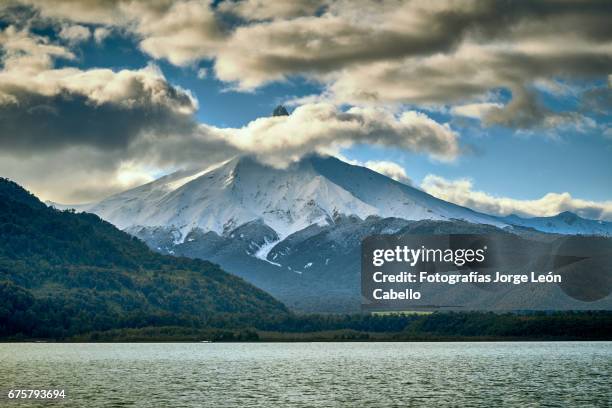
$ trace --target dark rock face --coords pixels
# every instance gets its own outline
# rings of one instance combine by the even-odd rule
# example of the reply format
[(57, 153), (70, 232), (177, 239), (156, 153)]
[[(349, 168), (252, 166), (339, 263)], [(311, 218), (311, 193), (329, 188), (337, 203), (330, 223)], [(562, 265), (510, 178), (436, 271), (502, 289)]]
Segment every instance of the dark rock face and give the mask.
[[(371, 216), (364, 219), (354, 216), (338, 215), (330, 219), (327, 225), (313, 224), (282, 239), (268, 226), (260, 220), (251, 221), (222, 234), (195, 229), (188, 234), (184, 242), (175, 244), (170, 241), (173, 234), (161, 230), (147, 229), (136, 231), (137, 235), (159, 251), (185, 257), (206, 259), (219, 264), (226, 270), (237, 275), (270, 293), (296, 311), (333, 313), (356, 312), (360, 310), (361, 241), (369, 235), (390, 234), (405, 236), (424, 234), (498, 234), (506, 244), (500, 247), (524, 248), (518, 252), (541, 254), (532, 259), (550, 258), (554, 244), (562, 235), (540, 233), (534, 230), (515, 228), (504, 230), (488, 225), (475, 224), (457, 220), (443, 221), (425, 220), (417, 221)], [(512, 295), (507, 299), (519, 299), (525, 310), (540, 310), (544, 304), (562, 309), (571, 308), (578, 309), (586, 307), (561, 293), (562, 287), (525, 286), (517, 288), (511, 287)], [(428, 290), (427, 298), (440, 304), (451, 304), (457, 301), (470, 302), (473, 288), (459, 289), (451, 286)], [(491, 291), (490, 296), (470, 303), (473, 307), (504, 308), (505, 292)], [(517, 272), (531, 268), (539, 271), (543, 265), (520, 262)], [(612, 299), (589, 303), (589, 307), (603, 307)], [(576, 237), (579, 241), (592, 246), (593, 237)], [(533, 296), (532, 290), (539, 291), (537, 296)], [(610, 239), (600, 238), (610, 245)]]
[(272, 114), (272, 116), (289, 116), (289, 112), (287, 110), (283, 105), (278, 105), (274, 110)]
[[(482, 233), (500, 230), (493, 227), (457, 221), (409, 221), (397, 218), (383, 218), (371, 216), (364, 220), (354, 216), (337, 215), (327, 226), (314, 224), (279, 241), (277, 234), (261, 221), (256, 220), (237, 227), (221, 235), (196, 229), (188, 234), (183, 243), (172, 243), (173, 233), (156, 228), (141, 228), (130, 231), (146, 242), (154, 249), (162, 253), (204, 259), (220, 264), (226, 270), (239, 276), (274, 295), (294, 310), (310, 312), (355, 312), (360, 310), (360, 257), (361, 240), (371, 234), (449, 233), (456, 232)], [(272, 244), (272, 248), (263, 253), (258, 252), (263, 246)]]

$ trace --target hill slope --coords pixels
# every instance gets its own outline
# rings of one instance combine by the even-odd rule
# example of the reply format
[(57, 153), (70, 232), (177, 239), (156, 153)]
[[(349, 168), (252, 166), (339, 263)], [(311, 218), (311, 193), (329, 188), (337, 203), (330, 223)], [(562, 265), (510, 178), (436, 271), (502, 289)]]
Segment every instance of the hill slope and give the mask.
[(93, 330), (104, 330), (123, 327), (137, 327), (161, 324), (244, 325), (266, 316), (286, 313), (286, 308), (266, 293), (223, 271), (217, 266), (205, 261), (165, 256), (150, 251), (143, 242), (123, 232), (92, 214), (80, 214), (48, 208), (32, 195), (11, 181), (0, 179), (0, 310), (0, 337), (21, 334), (26, 336), (59, 338)]

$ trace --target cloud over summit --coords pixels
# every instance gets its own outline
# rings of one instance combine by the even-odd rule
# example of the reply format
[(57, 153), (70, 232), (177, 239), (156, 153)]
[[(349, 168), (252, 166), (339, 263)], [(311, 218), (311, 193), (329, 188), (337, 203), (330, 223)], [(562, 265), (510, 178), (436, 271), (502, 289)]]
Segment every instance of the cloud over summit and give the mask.
[(360, 143), (400, 148), (411, 151), (429, 154), (441, 160), (453, 160), (458, 154), (458, 135), (447, 125), (439, 124), (422, 113), (409, 111), (396, 115), (389, 111), (382, 109), (353, 107), (345, 112), (328, 103), (300, 105), (290, 116), (277, 116), (257, 119), (240, 129), (228, 129), (208, 128), (208, 130), (242, 151), (254, 154), (263, 160), (274, 163), (298, 158), (312, 152), (336, 152), (341, 148)]

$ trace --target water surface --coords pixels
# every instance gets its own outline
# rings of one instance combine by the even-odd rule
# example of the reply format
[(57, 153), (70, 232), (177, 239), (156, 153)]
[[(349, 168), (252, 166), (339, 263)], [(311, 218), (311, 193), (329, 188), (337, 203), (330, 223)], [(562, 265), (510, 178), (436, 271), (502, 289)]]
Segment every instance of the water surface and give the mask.
[(62, 344), (42, 343), (0, 344), (0, 388), (4, 394), (9, 388), (66, 388), (67, 399), (60, 404), (0, 400), (0, 406), (121, 407), (208, 407), (294, 406), (301, 407), (379, 407), (412, 406), (419, 407), (470, 406), (588, 406), (599, 407), (612, 406), (612, 342), (516, 342), (454, 343), (246, 343)]

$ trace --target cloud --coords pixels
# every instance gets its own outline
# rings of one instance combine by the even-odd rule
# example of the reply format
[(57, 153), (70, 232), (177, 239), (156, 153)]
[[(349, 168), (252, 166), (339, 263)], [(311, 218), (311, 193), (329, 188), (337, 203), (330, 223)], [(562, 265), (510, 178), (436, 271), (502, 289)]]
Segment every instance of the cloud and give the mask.
[(487, 99), (498, 89), (505, 89), (511, 92), (513, 98), (505, 106), (490, 110), (483, 116), (486, 125), (496, 124), (510, 127), (527, 128), (548, 127), (582, 121), (582, 115), (572, 112), (557, 112), (549, 108), (540, 101), (537, 93), (533, 91), (531, 83), (539, 78), (556, 77), (597, 79), (612, 67), (612, 53), (603, 47), (595, 46), (591, 51), (588, 44), (576, 45), (574, 52), (569, 52), (574, 48), (550, 43), (550, 55), (544, 54), (525, 55), (526, 51), (508, 50), (508, 47), (463, 43), (452, 53), (435, 55), (416, 59), (378, 62), (345, 69), (333, 78), (326, 92), (328, 98), (337, 102), (369, 104), (389, 103), (443, 106), (459, 106), (485, 102), (495, 104), (500, 101)]
[[(59, 21), (69, 21), (85, 24), (101, 25), (103, 29), (117, 28), (124, 32), (134, 34), (142, 50), (157, 59), (165, 59), (176, 65), (187, 65), (200, 59), (214, 56), (214, 51), (221, 45), (225, 35), (218, 18), (208, 1), (192, 0), (179, 1), (167, 0), (152, 1), (140, 0), (85, 0), (76, 2), (72, 0), (17, 0), (17, 2), (33, 7), (42, 17)], [(98, 40), (105, 31), (98, 31)]]
[(153, 168), (139, 167), (135, 165), (130, 166), (130, 161), (125, 159), (120, 155), (116, 156), (110, 155), (103, 151), (85, 147), (75, 147), (32, 154), (27, 160), (4, 150), (0, 151), (0, 173), (3, 177), (7, 177), (25, 186), (43, 199), (61, 203), (69, 203), (73, 204), (90, 202), (139, 185), (151, 180), (151, 175)]
[(94, 31), (93, 35), (96, 43), (99, 44), (103, 43), (106, 38), (111, 34), (111, 30), (105, 27), (97, 27)]
[(0, 41), (3, 51), (1, 58), (3, 68), (0, 72), (0, 173), (25, 183), (37, 193), (48, 194), (47, 198), (69, 201), (88, 199), (133, 185), (144, 178), (135, 177), (135, 170), (128, 171), (126, 165), (152, 167), (168, 162), (159, 146), (166, 147), (170, 153), (179, 146), (187, 151), (186, 142), (198, 129), (192, 114), (198, 109), (197, 100), (187, 91), (168, 83), (159, 69), (152, 65), (136, 70), (54, 68), (54, 60), (60, 58), (71, 59), (75, 56), (65, 47), (50, 43), (49, 39), (9, 26), (0, 32)]
[(197, 75), (198, 79), (205, 79), (208, 75), (208, 70), (205, 68), (199, 68), (197, 71)]
[(358, 143), (396, 147), (411, 151), (429, 154), (438, 160), (453, 160), (459, 153), (458, 136), (447, 124), (439, 124), (421, 112), (409, 111), (396, 115), (385, 109), (354, 107), (345, 112), (331, 104), (317, 103), (303, 105), (295, 109), (291, 115), (261, 118), (255, 120), (241, 128), (233, 129), (204, 126), (205, 131), (220, 138), (241, 151), (255, 154), (260, 159), (269, 163), (283, 165), (311, 152), (334, 152)]
[(76, 44), (80, 42), (87, 41), (91, 37), (91, 33), (88, 27), (80, 25), (70, 25), (68, 26), (63, 26), (58, 34), (60, 38), (64, 39), (71, 44)]
[(498, 125), (522, 129), (585, 126), (585, 112), (554, 111), (541, 102), (534, 90), (557, 93), (571, 82), (607, 79), (612, 69), (612, 32), (609, 28), (610, 2), (571, 0), (562, 1), (498, 2), (479, 0), (404, 1), (392, 0), (304, 0), (288, 2), (268, 2), (257, 0), (214, 2), (189, 0), (148, 2), (136, 0), (81, 1), (57, 0), (18, 0), (36, 9), (43, 18), (116, 27), (136, 38), (142, 50), (157, 59), (165, 59), (176, 65), (185, 66), (203, 59), (212, 60), (216, 77), (233, 85), (231, 89), (252, 90), (274, 81), (286, 81), (297, 75), (322, 83), (326, 90), (322, 97), (337, 104), (366, 105), (394, 104), (456, 106), (500, 102), (487, 99), (499, 89), (512, 92), (512, 101), (483, 115), (484, 125)]
[(142, 134), (187, 133), (193, 126), (191, 115), (197, 105), (189, 94), (168, 84), (152, 67), (135, 71), (123, 70), (118, 72), (102, 69), (83, 71), (76, 69), (64, 69), (40, 72), (28, 82), (18, 74), (0, 73), (0, 94), (10, 99), (9, 103), (0, 104), (0, 147), (28, 152), (71, 145), (90, 145), (105, 149), (123, 148)]
[(283, 19), (312, 15), (326, 7), (328, 1), (322, 0), (304, 0), (282, 1), (247, 0), (241, 1), (226, 1), (221, 3), (219, 7), (222, 11), (234, 14), (247, 21)]
[(587, 90), (582, 93), (580, 103), (583, 110), (609, 116), (612, 112), (612, 86), (604, 86), (602, 87), (595, 87)]
[(81, 0), (77, 1), (67, 0), (16, 0), (12, 4), (21, 4), (34, 7), (44, 17), (64, 21), (70, 21), (89, 24), (127, 24), (126, 15), (131, 1), (127, 0), (110, 0), (106, 1), (94, 0)]
[(408, 185), (412, 185), (412, 180), (408, 176), (404, 168), (398, 164), (394, 162), (390, 161), (368, 161), (365, 163), (365, 167), (389, 177), (395, 180)]
[(218, 20), (211, 8), (204, 2), (198, 1), (188, 1), (186, 2), (175, 2), (165, 9), (159, 10), (144, 9), (137, 24), (136, 32), (143, 37), (140, 46), (142, 50), (156, 58), (164, 58), (176, 65), (186, 65), (201, 59), (214, 56), (223, 42), (225, 35), (219, 24)]
[(537, 98), (533, 93), (522, 90), (519, 90), (513, 94), (513, 98), (507, 105), (501, 106), (491, 106), (484, 114), (482, 118), (484, 123), (490, 125), (502, 125), (508, 127), (519, 129), (542, 128), (563, 128), (572, 127), (578, 130), (583, 130), (587, 128), (596, 126), (593, 120), (588, 118), (577, 112), (555, 112), (545, 107)]
[(62, 58), (68, 60), (74, 59), (74, 54), (68, 49), (59, 45), (51, 44), (47, 38), (39, 36), (33, 36), (26, 30), (20, 30), (13, 26), (9, 26), (0, 31), (0, 43), (3, 52), (0, 56), (3, 66), (3, 72), (18, 72), (26, 78), (29, 74), (34, 74), (51, 66), (54, 59)]
[(369, 168), (369, 169), (384, 175), (402, 183), (413, 186), (413, 182), (408, 176), (404, 168), (399, 164), (395, 162), (386, 160), (372, 160), (364, 162), (346, 157), (342, 152), (337, 152), (335, 157), (349, 164)]
[(481, 119), (490, 112), (494, 109), (500, 109), (504, 106), (500, 103), (472, 103), (470, 104), (460, 105), (456, 106), (451, 109), (451, 113), (456, 116), (460, 116), (472, 118), (477, 119)]
[[(240, 128), (221, 128), (200, 124), (185, 134), (142, 133), (123, 144), (120, 149), (94, 143), (68, 143), (61, 145), (45, 146), (45, 141), (26, 134), (20, 136), (28, 142), (9, 146), (10, 158), (5, 158), (0, 154), (0, 173), (26, 182), (29, 187), (46, 198), (61, 202), (77, 202), (87, 201), (127, 188), (147, 179), (164, 169), (204, 165), (216, 162), (231, 156), (246, 154), (255, 156), (263, 162), (281, 167), (312, 152), (332, 153), (356, 143), (366, 143), (403, 148), (426, 153), (441, 159), (452, 159), (458, 152), (456, 134), (446, 125), (438, 124), (423, 114), (411, 111), (396, 115), (390, 112), (371, 108), (352, 108), (345, 112), (326, 104), (300, 106), (289, 116), (259, 118)], [(392, 161), (366, 162), (368, 167), (405, 183), (411, 182), (404, 170)], [(21, 161), (15, 154), (23, 146), (22, 153), (33, 155), (26, 161)], [(52, 127), (63, 129), (61, 123), (51, 123)]]
[(471, 1), (425, 3), (417, 2), (360, 2), (359, 7), (341, 2), (329, 6), (324, 14), (243, 26), (236, 29), (216, 57), (215, 68), (218, 77), (225, 81), (235, 81), (239, 89), (251, 89), (273, 81), (285, 80), (294, 75), (306, 75), (328, 86), (323, 98), (337, 103), (360, 104), (466, 105), (478, 100), (494, 104), (499, 102), (485, 100), (494, 90), (505, 89), (512, 92), (512, 102), (491, 110), (484, 123), (522, 129), (567, 126), (583, 126), (586, 122), (582, 114), (573, 112), (557, 112), (541, 103), (532, 89), (534, 84), (551, 83), (560, 77), (568, 80), (599, 79), (607, 76), (612, 66), (611, 36), (606, 16), (611, 6), (595, 2), (534, 3), (524, 2), (507, 6), (503, 3)]
[(422, 189), (428, 193), (438, 198), (471, 208), (475, 210), (495, 215), (502, 215), (517, 214), (525, 216), (553, 216), (565, 211), (571, 211), (585, 218), (605, 220), (612, 220), (612, 201), (605, 201), (599, 202), (579, 199), (572, 197), (570, 193), (549, 193), (538, 199), (532, 200), (521, 200), (504, 197), (497, 197), (482, 191), (474, 190), (472, 181), (465, 179), (449, 180), (433, 175), (427, 175), (421, 185)]
[(103, 69), (52, 68), (53, 59), (59, 57), (73, 58), (71, 52), (64, 48), (49, 44), (45, 38), (32, 35), (10, 26), (0, 33), (0, 39), (6, 52), (2, 59), (5, 67), (0, 74), (0, 147), (24, 154), (71, 145), (87, 145), (105, 149), (123, 148), (140, 135), (148, 133), (157, 134), (186, 133), (193, 127), (192, 115), (197, 108), (197, 102), (189, 92), (170, 85), (156, 67), (149, 66), (139, 70), (127, 70), (115, 71)]
[[(245, 89), (297, 74), (314, 75), (331, 84), (338, 96), (354, 102), (374, 96), (382, 100), (400, 100), (411, 103), (427, 100), (435, 102), (448, 96), (472, 97), (497, 86), (523, 85), (541, 77), (549, 78), (559, 74), (588, 74), (605, 75), (610, 66), (609, 43), (611, 35), (607, 29), (610, 6), (600, 2), (526, 2), (510, 4), (481, 1), (398, 2), (394, 1), (371, 1), (349, 2), (338, 1), (330, 3), (323, 13), (242, 26), (237, 28), (217, 57), (216, 66), (220, 79), (238, 81)], [(360, 87), (361, 74), (370, 71), (373, 66), (380, 72)], [(442, 90), (427, 89), (429, 84), (442, 81)], [(398, 90), (389, 94), (386, 90), (391, 84)], [(411, 76), (406, 84), (396, 80)], [(418, 85), (421, 79), (425, 79), (426, 85)], [(372, 83), (383, 86), (382, 92)], [(385, 73), (396, 74), (385, 78)]]
[[(498, 125), (521, 129), (569, 127), (583, 129), (597, 126), (587, 115), (609, 112), (609, 88), (577, 95), (585, 100), (577, 112), (560, 111), (544, 104), (541, 93), (566, 96), (574, 82), (611, 81), (612, 62), (609, 2), (562, 1), (506, 3), (475, 0), (432, 1), (360, 0), (304, 0), (292, 2), (268, 2), (249, 0), (239, 2), (112, 0), (13, 0), (9, 5), (21, 4), (23, 21), (10, 23), (16, 14), (4, 13), (7, 5), (0, 5), (5, 28), (0, 33), (2, 68), (0, 75), (0, 149), (5, 158), (36, 156), (39, 173), (51, 167), (51, 157), (75, 168), (80, 157), (92, 161), (100, 186), (72, 177), (84, 191), (65, 193), (74, 197), (95, 196), (106, 188), (119, 188), (119, 180), (134, 180), (165, 167), (185, 165), (235, 154), (255, 153), (263, 160), (281, 165), (313, 151), (332, 152), (355, 143), (393, 146), (450, 161), (459, 154), (458, 133), (418, 111), (422, 107), (449, 110), (454, 114), (482, 119), (484, 125)], [(324, 93), (306, 98), (290, 117), (257, 119), (240, 128), (220, 128), (197, 123), (193, 117), (199, 103), (188, 91), (169, 83), (156, 66), (127, 70), (68, 68), (76, 57), (71, 47), (92, 34), (98, 44), (112, 31), (135, 41), (139, 48), (153, 58), (196, 69), (199, 60), (211, 60), (210, 74), (240, 90), (252, 90), (274, 81), (287, 81), (298, 75), (323, 85)], [(29, 25), (52, 30), (63, 40), (56, 44), (49, 38), (31, 33)], [(512, 95), (503, 105), (497, 97), (502, 89)]]
[[(1, 171), (8, 175), (22, 174), (32, 185), (62, 201), (75, 201), (118, 189), (139, 180), (146, 180), (147, 171), (206, 164), (239, 154), (255, 155), (265, 162), (281, 166), (312, 152), (334, 152), (357, 143), (396, 147), (426, 154), (440, 160), (452, 160), (459, 154), (458, 135), (446, 124), (440, 124), (422, 113), (414, 111), (397, 112), (388, 109), (369, 107), (353, 107), (344, 111), (331, 104), (322, 103), (301, 105), (289, 116), (259, 118), (240, 128), (223, 128), (197, 123), (194, 114), (198, 108), (198, 101), (186, 90), (168, 83), (162, 72), (154, 65), (135, 70), (87, 69), (53, 66), (57, 58), (71, 59), (75, 56), (68, 48), (50, 43), (47, 38), (10, 26), (0, 32), (5, 53), (1, 56), (4, 67), (0, 72), (0, 145), (2, 160)], [(50, 180), (51, 174), (68, 185), (54, 192), (50, 187), (58, 184)], [(83, 176), (83, 162), (91, 166), (90, 177), (96, 177), (96, 182)], [(19, 164), (25, 157), (35, 173)]]

